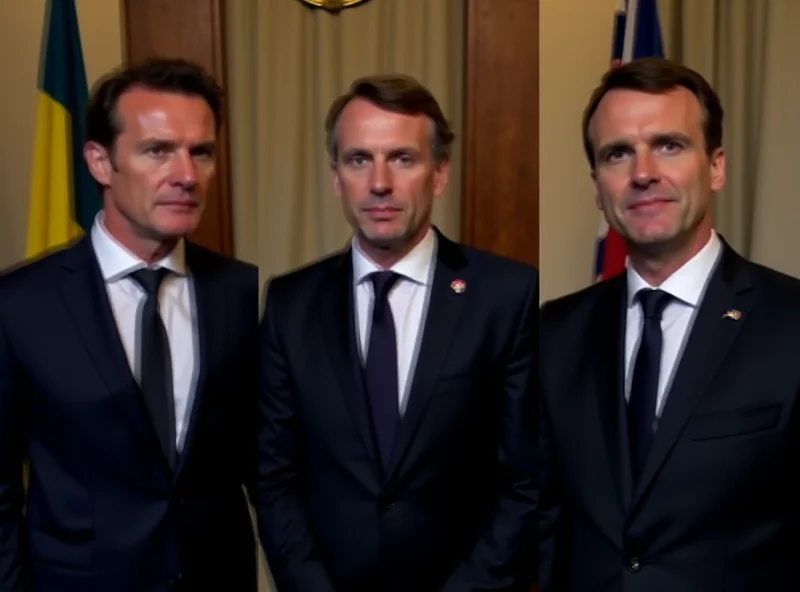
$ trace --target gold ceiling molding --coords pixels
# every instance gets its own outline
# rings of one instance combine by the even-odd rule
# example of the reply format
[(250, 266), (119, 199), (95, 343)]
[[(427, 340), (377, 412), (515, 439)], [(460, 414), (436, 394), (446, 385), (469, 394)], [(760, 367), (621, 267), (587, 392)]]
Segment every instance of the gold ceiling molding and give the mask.
[(301, 2), (313, 7), (321, 8), (333, 12), (337, 12), (344, 8), (352, 7), (365, 1), (366, 0), (301, 0)]

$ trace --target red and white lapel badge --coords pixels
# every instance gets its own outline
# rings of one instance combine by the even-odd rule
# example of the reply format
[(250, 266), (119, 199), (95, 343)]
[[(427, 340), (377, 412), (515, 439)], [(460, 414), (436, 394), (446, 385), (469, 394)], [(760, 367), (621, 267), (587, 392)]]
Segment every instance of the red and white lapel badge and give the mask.
[(466, 289), (466, 282), (461, 279), (456, 279), (451, 282), (450, 286), (453, 291), (457, 294), (463, 293)]

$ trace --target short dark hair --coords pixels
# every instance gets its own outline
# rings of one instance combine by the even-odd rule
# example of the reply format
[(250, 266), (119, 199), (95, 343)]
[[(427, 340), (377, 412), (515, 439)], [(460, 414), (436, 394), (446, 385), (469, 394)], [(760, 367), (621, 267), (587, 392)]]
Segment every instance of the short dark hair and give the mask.
[(134, 88), (138, 88), (200, 97), (206, 101), (213, 113), (215, 121), (215, 128), (218, 133), (222, 120), (222, 90), (212, 76), (196, 63), (178, 58), (151, 58), (138, 63), (121, 66), (100, 79), (93, 87), (86, 111), (85, 135), (86, 141), (96, 142), (112, 153), (115, 142), (121, 131), (122, 123), (118, 116), (117, 108), (120, 97), (126, 92)]
[(680, 87), (685, 88), (694, 94), (701, 106), (703, 114), (703, 127), (706, 151), (710, 155), (722, 145), (723, 123), (723, 110), (719, 97), (707, 80), (694, 70), (664, 58), (640, 58), (609, 70), (603, 77), (601, 83), (593, 92), (583, 114), (582, 129), (584, 149), (591, 168), (595, 168), (594, 148), (589, 133), (590, 121), (603, 97), (609, 92), (616, 89), (632, 90), (655, 94), (662, 94)]
[(355, 80), (346, 93), (336, 98), (330, 107), (325, 120), (326, 145), (332, 164), (338, 160), (338, 149), (337, 126), (342, 111), (354, 99), (363, 99), (382, 109), (392, 112), (410, 115), (426, 115), (432, 123), (431, 147), (434, 158), (438, 163), (450, 159), (450, 147), (455, 137), (439, 105), (431, 92), (417, 80), (411, 76), (396, 74), (366, 76)]

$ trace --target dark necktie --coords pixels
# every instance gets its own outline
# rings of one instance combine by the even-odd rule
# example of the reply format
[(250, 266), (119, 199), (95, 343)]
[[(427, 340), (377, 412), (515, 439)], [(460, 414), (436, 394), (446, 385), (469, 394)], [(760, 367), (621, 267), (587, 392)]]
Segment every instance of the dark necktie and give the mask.
[(384, 271), (371, 274), (374, 290), (374, 302), (370, 335), (365, 368), (365, 384), (371, 411), (372, 422), (382, 464), (386, 470), (391, 461), (399, 417), (398, 369), (396, 335), (392, 312), (388, 300), (388, 295), (391, 289), (400, 276), (392, 271)]
[(170, 464), (174, 468), (176, 460), (175, 419), (172, 369), (168, 335), (159, 311), (159, 289), (164, 278), (170, 271), (164, 268), (154, 269), (144, 269), (131, 273), (131, 277), (142, 287), (147, 294), (141, 317), (139, 354), (140, 366), (140, 387), (159, 440)]
[(636, 294), (641, 305), (644, 319), (641, 338), (635, 364), (628, 405), (628, 421), (634, 477), (638, 476), (643, 467), (651, 446), (654, 432), (662, 348), (661, 316), (666, 304), (671, 300), (671, 295), (661, 290), (642, 289)]

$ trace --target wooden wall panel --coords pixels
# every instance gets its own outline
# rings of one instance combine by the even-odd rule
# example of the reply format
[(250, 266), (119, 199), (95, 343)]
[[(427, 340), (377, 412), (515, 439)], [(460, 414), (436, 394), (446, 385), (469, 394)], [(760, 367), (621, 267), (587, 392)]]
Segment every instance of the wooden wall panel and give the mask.
[[(127, 61), (136, 61), (155, 56), (181, 57), (198, 62), (214, 75), (220, 85), (225, 88), (224, 28), (222, 0), (123, 0), (124, 56)], [(194, 241), (218, 252), (229, 255), (233, 254), (232, 222), (229, 171), (229, 145), (226, 118), (224, 116), (219, 142), (218, 165), (217, 174), (209, 189), (208, 202), (202, 222), (192, 237)]]
[(503, 255), (537, 265), (539, 248), (539, 0), (466, 0), (466, 5), (464, 182), (462, 222), (462, 240), (467, 243)]

